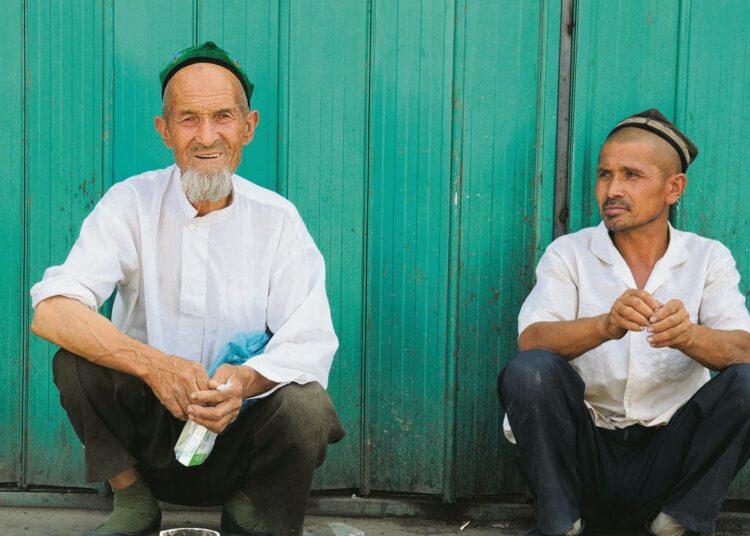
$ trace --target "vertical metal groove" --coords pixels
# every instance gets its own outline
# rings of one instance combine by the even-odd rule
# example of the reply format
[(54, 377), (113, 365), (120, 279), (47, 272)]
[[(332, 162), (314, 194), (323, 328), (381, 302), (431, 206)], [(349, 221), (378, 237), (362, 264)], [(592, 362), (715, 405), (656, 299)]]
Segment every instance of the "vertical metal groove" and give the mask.
[(194, 32), (193, 39), (193, 45), (197, 45), (199, 41), (200, 35), (200, 15), (199, 17), (200, 9), (200, 0), (194, 0), (193, 9)]
[(461, 214), (463, 158), (463, 130), (464, 126), (463, 99), (463, 87), (466, 11), (469, 7), (464, 0), (454, 0), (453, 5), (453, 48), (452, 71), (451, 113), (450, 174), (450, 209), (448, 223), (449, 234), (448, 251), (448, 279), (446, 353), (446, 411), (447, 419), (444, 438), (444, 464), (443, 501), (454, 502), (456, 493), (456, 455), (455, 451), (457, 428), (457, 369), (460, 280), (461, 232)]
[(28, 484), (28, 415), (29, 395), (28, 384), (30, 360), (29, 355), (29, 327), (28, 323), (29, 311), (29, 298), (25, 290), (28, 286), (29, 258), (29, 247), (28, 188), (28, 88), (27, 72), (28, 68), (28, 2), (24, 0), (22, 10), (23, 58), (22, 64), (24, 85), (23, 92), (23, 175), (22, 198), (22, 247), (21, 257), (22, 261), (20, 286), (21, 290), (22, 331), (19, 335), (22, 342), (21, 346), (23, 350), (21, 373), (21, 417), (22, 427), (20, 468), (17, 473), (19, 481), (17, 486), (25, 489)]
[(101, 185), (102, 189), (101, 196), (114, 182), (113, 172), (114, 168), (114, 123), (114, 0), (109, 0), (102, 5), (102, 123), (101, 127), (103, 135), (102, 148)]
[(570, 123), (572, 84), (572, 66), (575, 0), (562, 0), (562, 7), (560, 33), (560, 47), (558, 89), (556, 156), (555, 172), (553, 238), (557, 238), (567, 232), (570, 211), (569, 206), (569, 179), (568, 175)]
[(288, 0), (279, 0), (278, 9), (278, 35), (277, 88), (278, 92), (277, 109), (277, 159), (275, 185), (276, 191), (285, 197), (288, 197), (288, 155), (289, 115), (288, 111), (289, 105), (289, 80), (287, 73), (290, 63), (290, 32), (289, 27), (291, 14)]
[[(691, 0), (682, 0), (679, 5), (679, 9), (676, 42), (677, 40), (677, 73), (675, 79), (675, 101), (674, 118), (675, 124), (684, 128), (688, 119), (687, 112), (687, 104), (690, 37), (691, 11)], [(670, 221), (682, 227), (685, 217), (682, 199), (671, 208)]]
[(365, 147), (363, 211), (362, 239), (363, 243), (362, 254), (362, 265), (363, 269), (362, 280), (363, 284), (362, 293), (361, 324), (362, 334), (360, 344), (361, 373), (360, 384), (360, 416), (361, 430), (360, 443), (359, 492), (365, 494), (369, 493), (370, 485), (368, 477), (368, 469), (370, 464), (369, 449), (366, 448), (368, 431), (367, 390), (368, 386), (366, 370), (367, 370), (368, 327), (367, 320), (369, 305), (368, 300), (369, 292), (368, 277), (369, 267), (368, 263), (369, 255), (369, 227), (370, 223), (369, 204), (369, 198), (371, 174), (371, 142), (372, 84), (374, 26), (373, 5), (373, 0), (367, 0), (368, 8), (366, 29), (367, 35), (367, 56), (365, 74), (366, 103), (365, 118)]

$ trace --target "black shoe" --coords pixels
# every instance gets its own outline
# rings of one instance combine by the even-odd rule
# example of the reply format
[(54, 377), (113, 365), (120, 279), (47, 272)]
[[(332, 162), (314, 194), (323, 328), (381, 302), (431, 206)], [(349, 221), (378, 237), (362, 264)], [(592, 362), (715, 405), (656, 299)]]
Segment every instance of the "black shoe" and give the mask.
[(248, 530), (239, 525), (231, 513), (226, 508), (222, 508), (221, 523), (220, 522), (222, 536), (273, 536), (272, 532)]
[(139, 531), (131, 532), (118, 531), (114, 532), (107, 532), (105, 533), (93, 531), (86, 532), (81, 536), (149, 536), (153, 533), (159, 531), (161, 525), (162, 515), (161, 510), (159, 510), (147, 527)]

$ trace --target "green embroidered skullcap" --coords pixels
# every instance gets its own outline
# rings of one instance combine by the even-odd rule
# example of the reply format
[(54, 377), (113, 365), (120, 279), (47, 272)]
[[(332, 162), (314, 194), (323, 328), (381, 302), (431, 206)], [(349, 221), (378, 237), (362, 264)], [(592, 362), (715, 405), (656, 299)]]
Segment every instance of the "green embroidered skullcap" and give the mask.
[(162, 98), (165, 92), (166, 86), (169, 81), (180, 69), (196, 63), (212, 63), (218, 65), (227, 69), (237, 77), (241, 84), (245, 92), (249, 104), (254, 86), (240, 65), (237, 59), (211, 41), (187, 48), (176, 54), (160, 73), (161, 87)]

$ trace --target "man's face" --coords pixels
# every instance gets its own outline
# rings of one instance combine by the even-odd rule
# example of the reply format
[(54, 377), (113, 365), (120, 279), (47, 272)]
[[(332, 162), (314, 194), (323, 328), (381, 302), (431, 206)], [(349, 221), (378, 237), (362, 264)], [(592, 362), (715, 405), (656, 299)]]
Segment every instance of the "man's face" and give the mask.
[(595, 193), (601, 215), (606, 227), (613, 232), (627, 231), (643, 227), (655, 221), (667, 221), (669, 213), (669, 206), (677, 202), (685, 185), (685, 176), (681, 173), (670, 173), (674, 155), (665, 152), (674, 150), (665, 142), (652, 134), (646, 133), (643, 137), (623, 140), (609, 140), (603, 145), (599, 157)]
[(155, 126), (167, 146), (173, 149), (176, 163), (183, 172), (189, 169), (200, 171), (223, 169), (234, 172), (239, 165), (243, 146), (251, 141), (258, 121), (257, 111), (250, 111), (243, 104), (245, 94), (239, 81), (229, 70), (214, 64), (198, 63), (179, 70), (169, 82), (165, 95), (165, 117), (155, 117)]

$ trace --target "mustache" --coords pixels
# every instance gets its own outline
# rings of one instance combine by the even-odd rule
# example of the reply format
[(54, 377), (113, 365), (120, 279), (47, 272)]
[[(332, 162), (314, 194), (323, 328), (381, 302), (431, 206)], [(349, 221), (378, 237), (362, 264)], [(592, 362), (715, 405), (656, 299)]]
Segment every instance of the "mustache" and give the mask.
[(630, 205), (627, 201), (620, 199), (607, 199), (601, 207), (605, 209), (611, 207), (618, 207), (630, 210)]
[(189, 147), (189, 151), (193, 153), (198, 152), (204, 152), (217, 151), (226, 152), (226, 148), (225, 144), (221, 142), (218, 142), (210, 146), (204, 146), (200, 144), (194, 144)]

